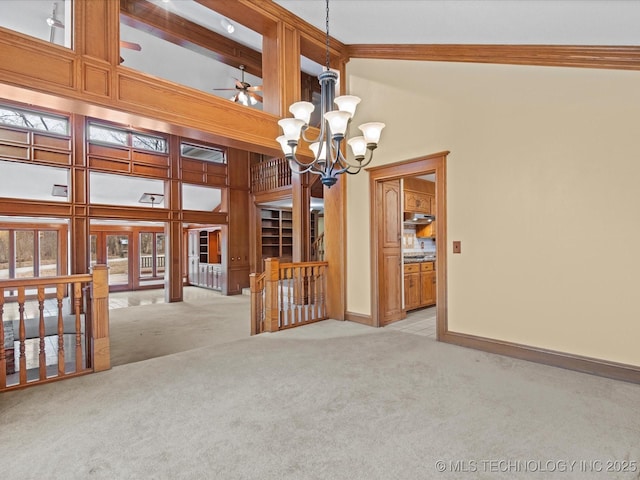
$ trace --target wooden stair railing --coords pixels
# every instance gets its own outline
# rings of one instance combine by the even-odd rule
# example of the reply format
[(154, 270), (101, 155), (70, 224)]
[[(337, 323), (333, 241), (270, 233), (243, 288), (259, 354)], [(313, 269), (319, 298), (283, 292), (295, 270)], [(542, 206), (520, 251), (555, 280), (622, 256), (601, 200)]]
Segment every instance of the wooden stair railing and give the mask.
[(303, 325), (327, 319), (326, 300), (327, 262), (310, 262), (280, 263), (277, 258), (270, 258), (265, 260), (265, 271), (261, 274), (250, 274), (251, 288), (251, 333), (273, 332)]
[[(104, 265), (95, 265), (92, 274), (5, 280), (0, 281), (0, 392), (110, 369), (108, 293), (108, 267)], [(12, 305), (15, 292), (18, 319), (5, 320), (5, 309), (8, 305), (6, 293)], [(53, 299), (46, 300), (46, 292), (54, 295)], [(18, 352), (17, 362), (14, 361), (16, 345)], [(69, 314), (65, 315), (65, 307), (69, 308)], [(35, 300), (30, 299), (34, 294)]]

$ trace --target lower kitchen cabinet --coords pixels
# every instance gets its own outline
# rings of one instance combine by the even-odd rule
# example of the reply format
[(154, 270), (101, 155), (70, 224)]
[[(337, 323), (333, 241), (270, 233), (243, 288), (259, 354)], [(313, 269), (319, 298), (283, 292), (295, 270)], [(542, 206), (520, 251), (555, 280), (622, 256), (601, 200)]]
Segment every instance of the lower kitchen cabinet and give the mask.
[(420, 291), (421, 285), (420, 287), (421, 274), (419, 269), (420, 265), (418, 264), (414, 264), (410, 265), (405, 265), (404, 270), (404, 290), (405, 310), (409, 310), (420, 307), (420, 302), (421, 298)]
[(405, 310), (406, 311), (429, 306), (436, 304), (436, 273), (434, 267), (434, 262), (424, 262), (405, 265), (404, 270), (404, 288)]

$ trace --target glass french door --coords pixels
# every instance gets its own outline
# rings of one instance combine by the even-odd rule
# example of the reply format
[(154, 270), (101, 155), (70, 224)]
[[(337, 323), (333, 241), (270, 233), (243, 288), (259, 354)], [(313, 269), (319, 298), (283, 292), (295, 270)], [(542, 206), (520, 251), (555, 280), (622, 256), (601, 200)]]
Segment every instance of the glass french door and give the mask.
[(96, 263), (105, 264), (109, 266), (109, 291), (130, 290), (133, 288), (132, 281), (132, 267), (130, 246), (131, 246), (132, 235), (127, 232), (97, 232), (90, 235), (90, 262), (93, 267)]
[(139, 281), (140, 285), (163, 284), (165, 268), (166, 249), (165, 234), (157, 232), (141, 232), (139, 235), (139, 242), (138, 255)]

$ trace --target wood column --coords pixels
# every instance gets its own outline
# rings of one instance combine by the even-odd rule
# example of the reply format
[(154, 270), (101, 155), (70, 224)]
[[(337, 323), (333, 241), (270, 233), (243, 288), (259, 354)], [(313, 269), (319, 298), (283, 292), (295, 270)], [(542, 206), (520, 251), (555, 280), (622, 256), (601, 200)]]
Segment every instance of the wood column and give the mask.
[(346, 300), (346, 204), (347, 175), (341, 175), (337, 183), (330, 188), (324, 187), (325, 228), (324, 232), (325, 244), (325, 259), (328, 263), (327, 276), (327, 314), (328, 318), (339, 320), (345, 320)]
[(250, 236), (249, 213), (250, 197), (249, 188), (249, 152), (229, 148), (227, 155), (228, 200), (227, 204), (228, 220), (228, 228), (222, 230), (227, 235), (223, 242), (223, 263), (227, 263), (227, 294), (241, 294), (243, 288), (249, 287), (250, 260), (249, 251)]
[(112, 39), (119, 39), (119, 28), (120, 0), (104, 0), (100, 1), (79, 1), (73, 2), (75, 9), (75, 26), (76, 48), (84, 55), (116, 65), (119, 63), (119, 42)]
[(86, 165), (84, 129), (85, 131), (85, 117), (78, 115), (72, 115), (71, 122), (73, 129), (72, 141), (73, 145), (72, 162), (70, 184), (68, 188), (71, 205), (70, 243), (71, 265), (71, 274), (87, 274), (89, 270), (89, 231), (90, 225), (88, 213), (88, 173)]
[(110, 357), (109, 314), (109, 302), (108, 267), (105, 265), (94, 265), (92, 273), (93, 276), (91, 300), (92, 304), (92, 332), (93, 336), (91, 346), (91, 362), (94, 372), (104, 371), (111, 368)]
[[(346, 213), (347, 183), (350, 175), (344, 174), (339, 176), (337, 183), (330, 188), (324, 187), (324, 227), (325, 259), (328, 263), (327, 274), (327, 314), (328, 318), (339, 320), (345, 320), (346, 302)], [(346, 89), (346, 66), (344, 60), (340, 59), (339, 67), (340, 71), (340, 92), (344, 93)]]
[(165, 284), (165, 301), (170, 302), (179, 302), (183, 300), (183, 280), (182, 255), (187, 253), (184, 244), (183, 226), (181, 208), (180, 154), (180, 143), (178, 137), (170, 137), (170, 179), (165, 184), (165, 203), (170, 210), (170, 219), (165, 228), (165, 234), (168, 241), (168, 248), (165, 252), (168, 256), (165, 266), (167, 270)]

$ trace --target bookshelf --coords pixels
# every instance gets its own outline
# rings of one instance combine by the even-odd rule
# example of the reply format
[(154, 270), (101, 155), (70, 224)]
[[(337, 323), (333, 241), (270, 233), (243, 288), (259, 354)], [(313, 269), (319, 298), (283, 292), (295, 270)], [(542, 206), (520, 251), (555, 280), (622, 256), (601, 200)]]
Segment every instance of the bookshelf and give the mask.
[(289, 210), (266, 208), (260, 209), (260, 226), (261, 254), (262, 258), (281, 258), (285, 260), (290, 260), (293, 252), (293, 237), (292, 212)]

